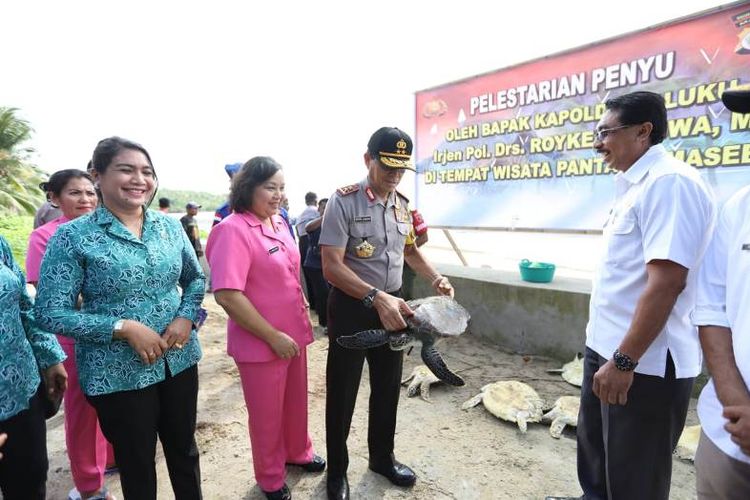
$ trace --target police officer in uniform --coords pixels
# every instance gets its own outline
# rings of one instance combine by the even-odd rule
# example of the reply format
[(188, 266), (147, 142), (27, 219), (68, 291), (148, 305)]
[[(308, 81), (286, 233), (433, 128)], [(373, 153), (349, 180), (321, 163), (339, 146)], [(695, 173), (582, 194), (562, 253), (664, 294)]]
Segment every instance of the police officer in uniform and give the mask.
[(371, 389), (368, 431), (369, 468), (399, 486), (408, 487), (415, 483), (416, 475), (410, 468), (396, 461), (393, 453), (397, 409), (402, 371), (402, 353), (383, 346), (366, 350), (349, 350), (338, 345), (335, 338), (369, 329), (385, 328), (395, 332), (407, 327), (403, 317), (414, 314), (400, 295), (404, 258), (418, 274), (429, 279), (438, 294), (453, 296), (453, 290), (448, 280), (437, 272), (416, 246), (407, 199), (395, 190), (406, 169), (415, 170), (411, 163), (412, 141), (407, 134), (397, 128), (383, 127), (371, 136), (364, 159), (369, 174), (362, 182), (338, 189), (329, 199), (319, 240), (324, 276), (332, 285), (328, 306), (328, 326), (329, 344), (327, 368), (326, 433), (329, 464), (327, 484), (328, 498), (340, 500), (349, 498), (347, 441), (364, 361), (368, 361)]

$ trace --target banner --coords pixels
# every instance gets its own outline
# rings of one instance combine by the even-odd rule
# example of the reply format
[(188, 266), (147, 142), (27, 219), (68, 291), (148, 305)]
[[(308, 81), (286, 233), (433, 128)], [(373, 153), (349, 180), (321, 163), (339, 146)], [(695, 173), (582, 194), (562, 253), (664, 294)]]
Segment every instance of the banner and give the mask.
[(663, 143), (670, 153), (700, 170), (720, 202), (744, 185), (750, 184), (750, 116), (727, 111), (719, 98), (724, 90), (750, 82), (750, 3), (677, 21), (538, 60), (416, 93), (416, 203), (430, 226), (575, 231), (600, 231), (614, 198), (613, 172), (593, 149), (595, 127), (603, 112), (606, 99), (638, 90), (647, 90), (664, 94), (668, 113), (668, 139)]

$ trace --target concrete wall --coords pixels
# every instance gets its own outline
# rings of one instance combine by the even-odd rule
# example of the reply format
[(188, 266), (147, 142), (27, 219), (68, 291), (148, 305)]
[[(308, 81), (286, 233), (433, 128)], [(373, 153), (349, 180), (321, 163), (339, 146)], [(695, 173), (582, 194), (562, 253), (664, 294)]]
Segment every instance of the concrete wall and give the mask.
[[(522, 281), (519, 273), (457, 266), (439, 265), (439, 271), (449, 277), (456, 291), (456, 298), (472, 315), (470, 333), (495, 343), (504, 350), (518, 353), (543, 355), (569, 362), (578, 351), (583, 353), (591, 285), (590, 281), (566, 278), (555, 278), (550, 284), (535, 284)], [(425, 296), (435, 294), (426, 281), (419, 277), (415, 281), (415, 296)]]

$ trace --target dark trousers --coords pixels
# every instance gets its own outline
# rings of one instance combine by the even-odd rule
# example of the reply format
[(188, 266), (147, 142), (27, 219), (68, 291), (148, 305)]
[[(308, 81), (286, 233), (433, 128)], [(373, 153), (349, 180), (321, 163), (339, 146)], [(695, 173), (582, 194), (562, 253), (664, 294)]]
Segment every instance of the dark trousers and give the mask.
[[(311, 308), (315, 309), (316, 306), (314, 292), (308, 272), (306, 268), (302, 267), (302, 272), (305, 282), (305, 289), (307, 298)], [(309, 246), (309, 238), (307, 235), (299, 236), (299, 241), (298, 245), (301, 261), (304, 262)]]
[(199, 454), (194, 437), (196, 422), (198, 383), (197, 365), (173, 376), (168, 373), (165, 380), (145, 388), (86, 397), (96, 410), (102, 432), (113, 446), (120, 473), (120, 480), (125, 499), (142, 500), (156, 499), (157, 483), (155, 460), (157, 434), (161, 441), (174, 494), (177, 500), (202, 499), (199, 460)]
[(327, 387), (326, 408), (326, 430), (328, 469), (329, 478), (346, 474), (349, 462), (347, 442), (365, 357), (368, 361), (371, 393), (369, 403), (368, 444), (370, 462), (376, 464), (390, 464), (393, 459), (394, 439), (402, 369), (402, 351), (392, 351), (387, 345), (365, 350), (352, 350), (343, 348), (335, 341), (337, 337), (368, 329), (383, 328), (375, 309), (364, 308), (360, 300), (351, 297), (333, 287), (328, 300), (328, 327), (329, 345), (326, 376)]
[(578, 475), (585, 499), (621, 499), (668, 500), (672, 470), (672, 455), (684, 426), (694, 379), (676, 379), (673, 360), (668, 354), (665, 378), (635, 373), (625, 406), (603, 404), (592, 392), (593, 374), (608, 361), (587, 347), (584, 363), (584, 375), (577, 431)]
[(313, 290), (314, 302), (314, 309), (317, 313), (320, 326), (325, 327), (327, 326), (327, 309), (328, 297), (330, 290), (330, 286), (323, 276), (322, 269), (309, 267), (304, 268)]
[(6, 420), (0, 421), (0, 433), (8, 433), (6, 444), (0, 450), (4, 457), (0, 461), (0, 490), (5, 500), (44, 500), (46, 495), (46, 485), (48, 465), (46, 442), (46, 425), (43, 406), (43, 387), (40, 383), (38, 390), (29, 400), (29, 408), (13, 416)]

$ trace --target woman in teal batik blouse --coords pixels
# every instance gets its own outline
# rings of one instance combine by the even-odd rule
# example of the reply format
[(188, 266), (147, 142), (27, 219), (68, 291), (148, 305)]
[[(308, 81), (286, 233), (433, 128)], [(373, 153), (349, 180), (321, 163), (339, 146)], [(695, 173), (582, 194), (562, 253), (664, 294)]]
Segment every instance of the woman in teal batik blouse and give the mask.
[(8, 243), (0, 235), (0, 434), (7, 434), (7, 442), (2, 451), (4, 456), (0, 463), (0, 490), (4, 499), (41, 500), (45, 499), (48, 462), (46, 446), (46, 430), (43, 400), (45, 396), (39, 373), (41, 369), (52, 397), (61, 397), (65, 389), (66, 375), (62, 365), (65, 355), (55, 336), (40, 329), (35, 322), (31, 300), (26, 290), (26, 281), (22, 272), (13, 259)]
[[(98, 143), (91, 164), (101, 203), (95, 211), (59, 227), (49, 242), (41, 268), (36, 306), (38, 319), (47, 329), (75, 338), (77, 365), (82, 389), (97, 412), (103, 434), (113, 446), (125, 498), (144, 500), (155, 499), (157, 487), (154, 463), (157, 434), (162, 444), (175, 497), (180, 500), (201, 498), (199, 456), (194, 437), (198, 386), (197, 363), (202, 355), (195, 328), (205, 288), (205, 279), (194, 251), (178, 220), (147, 208), (156, 190), (156, 175), (149, 155), (141, 145), (113, 136)], [(76, 306), (79, 295), (82, 299), (80, 310)]]

